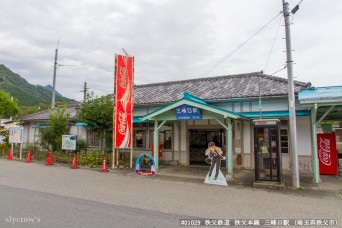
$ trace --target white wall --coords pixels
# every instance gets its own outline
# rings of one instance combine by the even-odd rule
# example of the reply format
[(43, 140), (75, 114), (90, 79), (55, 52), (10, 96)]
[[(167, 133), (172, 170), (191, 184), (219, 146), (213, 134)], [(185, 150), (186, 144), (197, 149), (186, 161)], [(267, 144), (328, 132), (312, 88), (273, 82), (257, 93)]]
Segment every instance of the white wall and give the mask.
[(241, 154), (243, 145), (242, 144), (242, 139), (241, 135), (243, 130), (242, 121), (234, 120), (234, 132), (233, 145), (234, 153), (236, 153)]
[(187, 141), (187, 123), (184, 121), (180, 121), (180, 125), (181, 139), (181, 164), (185, 165), (189, 165), (189, 152), (187, 146), (188, 148)]
[(298, 155), (312, 155), (311, 135), (311, 128), (310, 117), (306, 116), (307, 117), (297, 117), (296, 121), (297, 125), (297, 151)]
[(251, 122), (249, 121), (243, 121), (243, 141), (244, 145), (243, 146), (244, 150), (244, 154), (248, 154), (253, 153), (253, 148), (251, 148), (251, 140), (252, 142), (251, 134), (252, 136), (251, 129)]
[(86, 140), (87, 138), (87, 132), (86, 127), (82, 126), (71, 126), (70, 129), (69, 133), (73, 135), (77, 135), (77, 139), (79, 139)]

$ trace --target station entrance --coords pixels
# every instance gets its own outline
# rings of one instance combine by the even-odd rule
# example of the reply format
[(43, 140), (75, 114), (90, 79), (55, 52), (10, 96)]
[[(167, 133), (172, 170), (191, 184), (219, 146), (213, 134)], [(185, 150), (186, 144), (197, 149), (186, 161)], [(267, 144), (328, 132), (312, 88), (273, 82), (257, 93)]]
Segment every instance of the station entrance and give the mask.
[[(223, 129), (214, 129), (210, 130), (196, 129), (190, 129), (189, 132), (189, 139), (190, 165), (204, 165), (208, 166), (208, 165), (205, 161), (206, 155), (205, 157), (205, 152), (208, 147), (208, 143), (210, 142), (214, 142), (216, 146), (220, 147), (226, 157), (225, 153), (226, 149), (225, 149), (224, 145), (226, 145), (225, 140), (225, 130)], [(222, 162), (221, 167), (225, 167), (226, 166), (225, 162)]]

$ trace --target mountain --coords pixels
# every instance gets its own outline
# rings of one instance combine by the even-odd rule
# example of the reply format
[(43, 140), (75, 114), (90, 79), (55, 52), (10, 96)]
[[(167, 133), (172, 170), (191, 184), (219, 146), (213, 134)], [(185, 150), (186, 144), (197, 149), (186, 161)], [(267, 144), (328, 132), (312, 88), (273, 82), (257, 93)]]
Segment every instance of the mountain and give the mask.
[[(19, 106), (32, 106), (36, 105), (40, 103), (45, 104), (51, 104), (52, 92), (52, 87), (50, 86), (33, 85), (29, 83), (19, 75), (13, 72), (4, 65), (0, 63), (0, 89), (8, 93), (12, 96), (18, 100)], [(75, 100), (64, 97), (56, 91), (55, 100), (56, 102), (79, 103)]]

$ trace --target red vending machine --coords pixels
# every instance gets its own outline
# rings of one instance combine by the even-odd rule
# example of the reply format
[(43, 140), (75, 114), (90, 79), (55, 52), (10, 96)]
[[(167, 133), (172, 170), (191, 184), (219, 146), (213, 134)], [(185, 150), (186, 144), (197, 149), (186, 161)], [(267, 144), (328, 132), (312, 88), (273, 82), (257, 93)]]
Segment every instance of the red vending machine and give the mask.
[(338, 175), (338, 160), (336, 146), (336, 138), (335, 133), (328, 133), (330, 134), (322, 133), (318, 133), (317, 136), (317, 144), (318, 154), (319, 164), (320, 174), (325, 174)]

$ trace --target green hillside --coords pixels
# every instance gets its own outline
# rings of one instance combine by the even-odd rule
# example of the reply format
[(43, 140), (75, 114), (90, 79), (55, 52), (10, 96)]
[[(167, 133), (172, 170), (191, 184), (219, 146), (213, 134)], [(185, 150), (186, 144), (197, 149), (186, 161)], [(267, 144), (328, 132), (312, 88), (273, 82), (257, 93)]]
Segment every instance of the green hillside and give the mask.
[[(0, 89), (8, 93), (12, 96), (18, 100), (19, 106), (33, 106), (39, 104), (51, 104), (52, 93), (51, 88), (38, 85), (32, 85), (29, 83), (19, 75), (13, 72), (1, 63), (0, 66)], [(56, 92), (56, 96), (55, 98), (56, 102), (77, 103), (77, 101), (62, 96)]]

